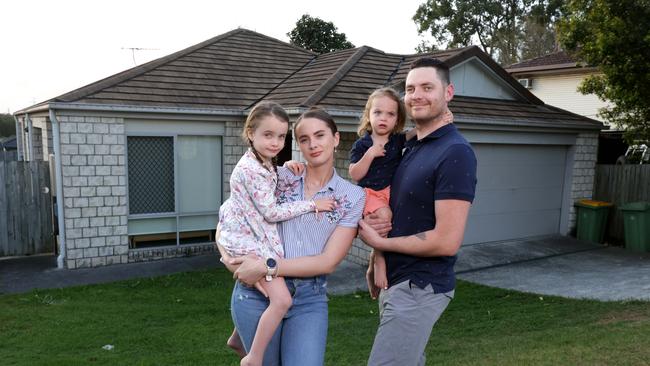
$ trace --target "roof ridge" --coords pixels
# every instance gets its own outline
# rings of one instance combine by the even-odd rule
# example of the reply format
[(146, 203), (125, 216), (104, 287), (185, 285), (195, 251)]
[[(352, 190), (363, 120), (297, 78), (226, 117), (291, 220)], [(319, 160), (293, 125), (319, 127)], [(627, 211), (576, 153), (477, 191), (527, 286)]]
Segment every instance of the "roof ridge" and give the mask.
[(197, 50), (203, 48), (216, 42), (236, 34), (244, 32), (248, 32), (257, 33), (243, 28), (238, 28), (199, 43), (166, 56), (150, 61), (146, 63), (126, 70), (110, 76), (54, 98), (49, 101), (71, 102), (88, 96), (102, 90), (133, 78), (168, 63)]
[(386, 85), (391, 85), (391, 83), (399, 71), (402, 65), (406, 59), (406, 56), (402, 55), (399, 62), (398, 62), (394, 68), (393, 72), (389, 76), (385, 84)]
[(276, 42), (279, 42), (286, 46), (289, 46), (303, 52), (309, 53), (315, 56), (319, 55), (315, 52), (301, 47), (293, 44), (289, 42), (286, 42), (281, 40), (261, 33), (243, 28), (237, 28), (250, 32), (255, 33), (255, 34), (263, 37)]
[(288, 80), (292, 77), (297, 73), (304, 69), (306, 66), (312, 63), (317, 59), (317, 55), (313, 55), (315, 56), (313, 57), (302, 66), (290, 74), (284, 79), (278, 83), (266, 93), (258, 99), (245, 108), (243, 109), (247, 109), (251, 108), (271, 94), (274, 91), (281, 86)]
[(362, 46), (352, 55), (317, 89), (300, 104), (303, 106), (310, 106), (314, 105), (322, 99), (356, 64), (365, 54), (368, 50), (368, 46)]
[(576, 63), (578, 62), (570, 53), (565, 50), (560, 49), (560, 50), (549, 53), (543, 55), (522, 60), (520, 62), (512, 64), (503, 68), (521, 68), (521, 66), (517, 66), (524, 64), (529, 63), (533, 61), (545, 59), (561, 54), (565, 54), (568, 58), (572, 60), (571, 64), (572, 63)]

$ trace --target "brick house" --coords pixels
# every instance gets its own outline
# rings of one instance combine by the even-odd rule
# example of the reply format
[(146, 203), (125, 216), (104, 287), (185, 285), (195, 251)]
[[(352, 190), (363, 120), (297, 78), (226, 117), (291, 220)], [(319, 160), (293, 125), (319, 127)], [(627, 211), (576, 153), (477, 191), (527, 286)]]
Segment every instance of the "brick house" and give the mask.
[[(347, 178), (348, 149), (356, 138), (355, 131), (367, 97), (374, 88), (389, 85), (402, 90), (409, 63), (419, 55), (393, 55), (367, 46), (319, 55), (252, 31), (239, 28), (181, 51), (128, 70), (15, 113), (22, 134), (18, 138), (19, 157), (26, 160), (54, 160), (59, 224), (59, 266), (82, 268), (192, 254), (212, 250), (211, 242), (219, 207), (229, 192), (229, 174), (246, 148), (239, 135), (248, 110), (260, 100), (273, 100), (283, 104), (294, 121), (305, 109), (318, 104), (334, 115), (342, 135), (336, 163), (339, 174)], [(479, 162), (479, 183), (476, 200), (471, 212), (464, 244), (546, 235), (566, 235), (575, 224), (574, 199), (591, 197), (598, 131), (603, 124), (542, 103), (476, 46), (433, 53), (449, 64), (457, 95), (450, 105), (456, 123), (475, 148)], [(368, 248), (357, 240), (347, 258), (358, 263), (367, 262)], [(294, 142), (288, 144), (283, 157), (301, 158)]]

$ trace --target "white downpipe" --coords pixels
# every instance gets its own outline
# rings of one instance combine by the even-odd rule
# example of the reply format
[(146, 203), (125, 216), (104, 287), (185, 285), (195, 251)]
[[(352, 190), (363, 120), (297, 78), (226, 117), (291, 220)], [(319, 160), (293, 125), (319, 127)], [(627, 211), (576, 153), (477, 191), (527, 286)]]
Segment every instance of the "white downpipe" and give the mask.
[(50, 107), (49, 112), (50, 120), (52, 124), (52, 128), (54, 149), (54, 153), (56, 181), (57, 209), (59, 236), (59, 255), (57, 258), (57, 266), (60, 270), (64, 268), (64, 262), (66, 255), (66, 250), (64, 208), (64, 199), (62, 185), (63, 185), (61, 156), (60, 137), (60, 133), (59, 124), (56, 118), (55, 111)]
[(15, 133), (17, 148), (17, 158), (18, 162), (23, 160), (22, 156), (24, 153), (23, 154), (24, 147), (22, 143), (22, 136), (24, 135), (24, 131), (20, 131), (20, 124), (16, 115), (14, 115), (15, 125)]
[(23, 159), (30, 161), (34, 160), (33, 158), (34, 154), (33, 147), (33, 128), (31, 119), (27, 113), (25, 119), (27, 123), (28, 132), (27, 145), (29, 149), (29, 150), (25, 152), (28, 152), (28, 159)]

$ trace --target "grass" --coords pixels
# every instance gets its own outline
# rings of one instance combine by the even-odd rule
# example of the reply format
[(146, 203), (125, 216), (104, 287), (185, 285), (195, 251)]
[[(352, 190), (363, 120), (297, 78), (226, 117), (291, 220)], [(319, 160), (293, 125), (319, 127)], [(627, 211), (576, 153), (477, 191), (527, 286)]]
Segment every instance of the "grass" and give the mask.
[[(5, 365), (238, 365), (238, 360), (224, 345), (232, 329), (229, 313), (229, 299), (232, 283), (231, 276), (223, 270), (212, 270), (106, 284), (54, 290), (40, 290), (24, 294), (0, 296), (0, 364)], [(447, 365), (647, 365), (650, 361), (650, 302), (602, 302), (549, 297), (491, 288), (459, 281), (455, 298), (434, 329), (427, 351), (428, 364)], [(365, 365), (377, 325), (377, 306), (365, 293), (332, 297), (330, 304), (330, 328), (326, 358), (326, 365)], [(106, 345), (113, 345), (113, 350), (102, 349)]]

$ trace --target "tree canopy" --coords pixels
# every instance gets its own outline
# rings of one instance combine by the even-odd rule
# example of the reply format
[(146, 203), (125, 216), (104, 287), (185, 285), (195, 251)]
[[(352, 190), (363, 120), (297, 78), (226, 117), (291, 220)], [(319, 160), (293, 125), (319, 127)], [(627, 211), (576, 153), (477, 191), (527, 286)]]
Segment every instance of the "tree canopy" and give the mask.
[(1, 115), (0, 113), (0, 137), (7, 137), (12, 136), (16, 134), (15, 127), (15, 122), (14, 117), (10, 114), (6, 114), (2, 113)]
[(608, 121), (626, 129), (625, 138), (630, 143), (639, 140), (646, 142), (650, 140), (650, 0), (571, 0), (567, 5), (567, 16), (560, 21), (560, 38), (566, 49), (574, 52), (577, 57), (589, 65), (598, 67), (602, 74), (590, 76), (580, 85), (580, 91), (585, 94), (593, 93), (602, 100), (611, 102), (612, 106), (600, 110), (600, 115)]
[(296, 23), (296, 27), (287, 34), (291, 44), (310, 50), (319, 54), (327, 53), (332, 51), (352, 48), (356, 47), (352, 43), (347, 40), (345, 33), (339, 33), (336, 26), (331, 22), (327, 22), (317, 17), (312, 17), (308, 14), (304, 14)]
[(562, 0), (427, 0), (424, 4), (420, 5), (413, 18), (420, 34), (427, 34), (433, 36), (433, 42), (422, 42), (417, 51), (429, 51), (441, 46), (452, 48), (467, 46), (478, 43), (485, 52), (503, 65), (509, 65), (517, 62), (524, 58), (531, 58), (543, 55), (552, 51), (556, 48), (554, 25), (561, 10)]

